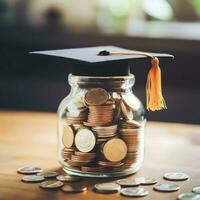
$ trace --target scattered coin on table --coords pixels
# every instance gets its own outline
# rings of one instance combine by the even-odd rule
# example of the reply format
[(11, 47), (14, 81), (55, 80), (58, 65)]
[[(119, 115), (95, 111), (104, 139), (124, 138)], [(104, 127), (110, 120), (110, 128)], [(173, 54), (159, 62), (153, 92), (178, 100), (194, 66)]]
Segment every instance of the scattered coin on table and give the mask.
[(165, 179), (173, 181), (183, 181), (188, 179), (189, 177), (190, 176), (186, 174), (181, 172), (168, 172), (170, 173), (165, 173), (164, 176)]
[(44, 176), (32, 175), (25, 175), (27, 176), (23, 176), (22, 179), (23, 182), (31, 182), (29, 183), (39, 182), (43, 181), (45, 179)]
[(199, 194), (200, 194), (200, 186), (197, 186), (193, 188), (192, 192)]
[(57, 174), (59, 173), (52, 171), (47, 171), (43, 172), (37, 173), (37, 176), (44, 176), (44, 178), (54, 178), (59, 175)]
[(59, 181), (66, 182), (72, 182), (81, 181), (82, 179), (82, 178), (78, 176), (74, 176), (66, 174), (67, 175), (59, 175), (55, 178)]
[(65, 185), (60, 189), (63, 191), (69, 193), (78, 193), (83, 192), (87, 190), (87, 187), (79, 185)]
[(136, 178), (134, 179), (142, 185), (152, 185), (157, 183), (157, 180), (154, 178), (150, 178), (138, 177), (140, 178)]
[(99, 193), (103, 193), (106, 194), (111, 193), (115, 193), (119, 192), (121, 188), (120, 185), (119, 185), (115, 183), (101, 183), (99, 184), (95, 184), (94, 188), (94, 192), (95, 191)]
[(179, 200), (200, 200), (200, 195), (199, 194), (191, 193), (181, 193), (183, 194), (179, 194), (178, 199)]
[(123, 187), (128, 187), (139, 186), (140, 184), (140, 182), (133, 179), (128, 178), (126, 179), (120, 179), (116, 181), (116, 183)]
[(149, 194), (148, 190), (147, 190), (143, 188), (138, 188), (128, 187), (130, 188), (125, 188), (121, 189), (120, 194), (125, 196), (132, 197), (140, 197), (147, 196)]
[(60, 188), (64, 185), (63, 182), (59, 181), (49, 180), (50, 181), (45, 181), (41, 183), (40, 182), (40, 187), (44, 189), (56, 189)]
[(18, 172), (22, 174), (35, 174), (43, 171), (42, 170), (42, 169), (38, 167), (28, 166), (24, 166), (26, 167), (22, 167), (18, 169)]
[(176, 191), (180, 189), (180, 186), (176, 185), (178, 184), (172, 183), (157, 183), (154, 187), (153, 186), (154, 190), (162, 192), (171, 192)]

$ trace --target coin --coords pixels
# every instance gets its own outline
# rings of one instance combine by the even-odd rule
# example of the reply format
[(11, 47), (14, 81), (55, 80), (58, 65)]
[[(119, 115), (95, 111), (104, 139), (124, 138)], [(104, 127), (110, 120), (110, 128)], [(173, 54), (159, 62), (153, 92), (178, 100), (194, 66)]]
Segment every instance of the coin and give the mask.
[(104, 168), (105, 167), (97, 166), (90, 166), (92, 167), (86, 166), (82, 166), (81, 169), (82, 171), (89, 172), (97, 172), (95, 173), (103, 172)]
[(120, 104), (122, 112), (125, 118), (125, 119), (130, 120), (134, 119), (133, 118), (133, 113), (131, 109), (125, 105), (123, 101), (121, 101)]
[(130, 179), (123, 179), (117, 180), (117, 182), (116, 183), (122, 186), (126, 187), (139, 186), (140, 184), (141, 183), (133, 179), (128, 178)]
[(179, 194), (178, 199), (179, 200), (200, 200), (200, 195), (199, 194), (191, 193), (181, 193), (183, 194)]
[(132, 100), (132, 97), (129, 96), (131, 95), (123, 94), (121, 95), (126, 105), (130, 107), (129, 108), (133, 111), (137, 111), (137, 109), (136, 104), (135, 106)]
[(109, 95), (105, 89), (101, 88), (93, 88), (95, 89), (91, 89), (86, 92), (85, 96), (85, 100), (86, 104), (91, 105), (101, 105), (105, 103), (106, 103), (109, 98)]
[(80, 128), (76, 134), (75, 139), (75, 144), (78, 150), (82, 152), (89, 152), (94, 148), (96, 143), (96, 139), (92, 131), (86, 128), (81, 128), (81, 130)]
[(83, 192), (87, 190), (87, 187), (79, 185), (65, 185), (60, 189), (63, 191), (69, 193), (76, 193)]
[(44, 176), (46, 178), (54, 178), (59, 175), (57, 174), (59, 173), (52, 171), (47, 171), (43, 172), (37, 173), (37, 176)]
[(115, 183), (102, 183), (98, 184), (95, 184), (94, 189), (96, 192), (108, 194), (106, 193), (115, 193), (119, 192), (120, 188), (121, 189), (120, 185), (119, 185)]
[(26, 167), (22, 167), (18, 169), (18, 172), (22, 174), (34, 174), (38, 173), (42, 171), (42, 169), (38, 167), (28, 166), (24, 166)]
[(164, 174), (164, 178), (168, 180), (175, 181), (183, 181), (188, 179), (190, 177), (186, 174), (181, 172), (171, 172)]
[(152, 185), (157, 183), (157, 180), (153, 178), (147, 178), (142, 177), (134, 179), (140, 183), (140, 184), (145, 185)]
[(44, 189), (55, 189), (60, 188), (64, 185), (63, 182), (59, 181), (55, 181), (51, 180), (49, 181), (45, 181), (41, 183), (40, 182), (40, 187)]
[(154, 185), (154, 190), (160, 191), (163, 192), (171, 192), (179, 190), (180, 188), (177, 184), (173, 183), (156, 183), (158, 184)]
[(147, 196), (149, 194), (148, 190), (147, 190), (143, 188), (139, 188), (129, 187), (130, 188), (125, 188), (121, 189), (120, 194), (125, 195), (123, 196), (134, 197), (140, 197)]
[(60, 175), (55, 178), (59, 181), (66, 182), (73, 182), (80, 181), (83, 179), (81, 177), (69, 175), (67, 174), (65, 175)]
[(23, 176), (22, 179), (23, 182), (33, 182), (31, 183), (36, 182), (40, 182), (44, 180), (45, 179), (44, 176), (32, 175), (26, 175), (28, 176)]
[(199, 194), (200, 194), (200, 186), (197, 186), (193, 188), (192, 192)]
[(122, 140), (118, 138), (113, 138), (106, 142), (104, 146), (103, 147), (103, 153), (106, 159), (110, 161), (120, 161), (124, 159), (127, 153), (127, 147), (126, 143)]
[(71, 127), (67, 125), (64, 127), (63, 137), (62, 140), (65, 147), (69, 148), (73, 145), (74, 139), (74, 133)]

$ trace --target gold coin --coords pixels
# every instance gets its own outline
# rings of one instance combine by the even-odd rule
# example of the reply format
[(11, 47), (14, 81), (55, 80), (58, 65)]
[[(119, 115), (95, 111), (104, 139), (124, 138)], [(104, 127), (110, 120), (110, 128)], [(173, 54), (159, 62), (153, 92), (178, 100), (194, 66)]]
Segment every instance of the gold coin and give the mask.
[(120, 104), (122, 112), (126, 120), (132, 120), (133, 118), (133, 114), (132, 110), (128, 107), (127, 107), (123, 101), (121, 101)]
[(137, 108), (133, 101), (131, 96), (126, 94), (122, 94), (122, 96), (121, 94), (122, 98), (127, 106), (133, 111), (137, 111), (137, 109), (138, 105), (137, 104)]
[(106, 103), (109, 98), (109, 94), (108, 93), (105, 89), (101, 88), (96, 88), (88, 90), (86, 94), (85, 95), (85, 102), (89, 105), (101, 105)]
[(120, 161), (124, 159), (127, 153), (127, 147), (126, 143), (122, 140), (118, 138), (113, 138), (106, 142), (104, 146), (103, 147), (103, 153), (106, 159), (110, 161)]
[(62, 140), (65, 147), (69, 148), (73, 145), (74, 139), (74, 133), (71, 127), (67, 125), (64, 127), (64, 128)]
[(142, 127), (142, 123), (141, 125), (138, 121), (132, 120), (128, 120), (126, 123), (134, 126), (138, 128)]
[(81, 128), (81, 130), (80, 128), (76, 134), (75, 139), (75, 144), (78, 150), (82, 152), (89, 152), (95, 147), (96, 141), (95, 135), (94, 135), (92, 131), (86, 128)]

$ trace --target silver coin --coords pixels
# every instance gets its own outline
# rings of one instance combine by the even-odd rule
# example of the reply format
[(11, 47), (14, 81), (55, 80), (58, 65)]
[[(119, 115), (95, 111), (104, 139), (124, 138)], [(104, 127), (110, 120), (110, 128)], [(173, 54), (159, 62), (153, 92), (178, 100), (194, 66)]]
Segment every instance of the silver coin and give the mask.
[(66, 182), (73, 182), (80, 181), (83, 179), (81, 177), (68, 175), (60, 175), (55, 178), (59, 181)]
[(197, 193), (195, 194), (200, 194), (200, 186), (197, 186), (193, 188), (192, 192)]
[(200, 200), (200, 195), (199, 194), (191, 193), (183, 193), (178, 196), (178, 200)]
[(23, 182), (33, 182), (31, 183), (36, 182), (40, 182), (44, 180), (45, 179), (44, 176), (32, 175), (26, 175), (28, 176), (23, 176), (22, 179)]
[(26, 167), (22, 167), (18, 169), (18, 172), (22, 174), (35, 174), (43, 171), (42, 170), (42, 169), (38, 167), (28, 166), (24, 166)]
[(44, 176), (46, 178), (54, 178), (59, 175), (58, 174), (57, 172), (45, 171), (47, 172), (43, 172), (37, 173), (37, 176)]
[(55, 189), (60, 188), (64, 185), (63, 182), (59, 181), (55, 181), (51, 180), (49, 181), (45, 181), (40, 184), (40, 187), (44, 189)]
[(127, 187), (132, 186), (136, 186), (140, 185), (140, 182), (137, 181), (133, 179), (120, 179), (119, 181), (118, 179), (116, 183), (120, 185), (121, 186)]
[(143, 185), (152, 185), (157, 183), (157, 180), (154, 178), (147, 178), (141, 177), (139, 178), (135, 178), (136, 181)]
[(187, 180), (189, 177), (190, 176), (186, 174), (181, 172), (170, 172), (165, 174), (164, 173), (164, 178), (168, 180), (175, 181), (180, 181)]
[(83, 192), (87, 190), (87, 187), (79, 185), (65, 185), (61, 188), (62, 190), (63, 191), (69, 193), (76, 193)]
[(109, 193), (115, 193), (119, 192), (120, 188), (121, 189), (120, 185), (119, 185), (115, 183), (101, 183), (99, 184), (95, 184), (94, 189), (95, 191), (101, 193), (106, 193), (104, 194)]
[(154, 185), (154, 190), (160, 191), (163, 192), (171, 192), (176, 191), (180, 189), (180, 186), (176, 185), (178, 184), (172, 183), (156, 183), (158, 184)]
[(145, 196), (149, 194), (148, 190), (147, 190), (143, 188), (136, 188), (131, 187), (127, 188), (121, 189), (120, 194), (121, 194), (125, 196), (134, 197), (141, 197)]

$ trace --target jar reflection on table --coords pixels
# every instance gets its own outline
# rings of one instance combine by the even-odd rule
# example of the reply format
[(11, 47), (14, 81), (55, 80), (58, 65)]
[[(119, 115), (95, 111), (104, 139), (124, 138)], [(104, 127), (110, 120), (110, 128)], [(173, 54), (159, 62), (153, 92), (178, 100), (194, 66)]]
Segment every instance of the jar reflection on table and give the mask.
[(133, 94), (132, 90), (135, 80), (134, 75), (128, 75), (130, 76), (100, 77), (90, 77), (69, 75), (69, 83), (71, 86), (71, 91), (69, 95), (63, 99), (58, 109), (58, 159), (64, 170), (68, 173), (81, 176), (96, 177), (118, 177), (134, 173), (140, 168), (144, 155), (144, 127), (145, 125), (144, 110), (142, 105), (138, 98)]

